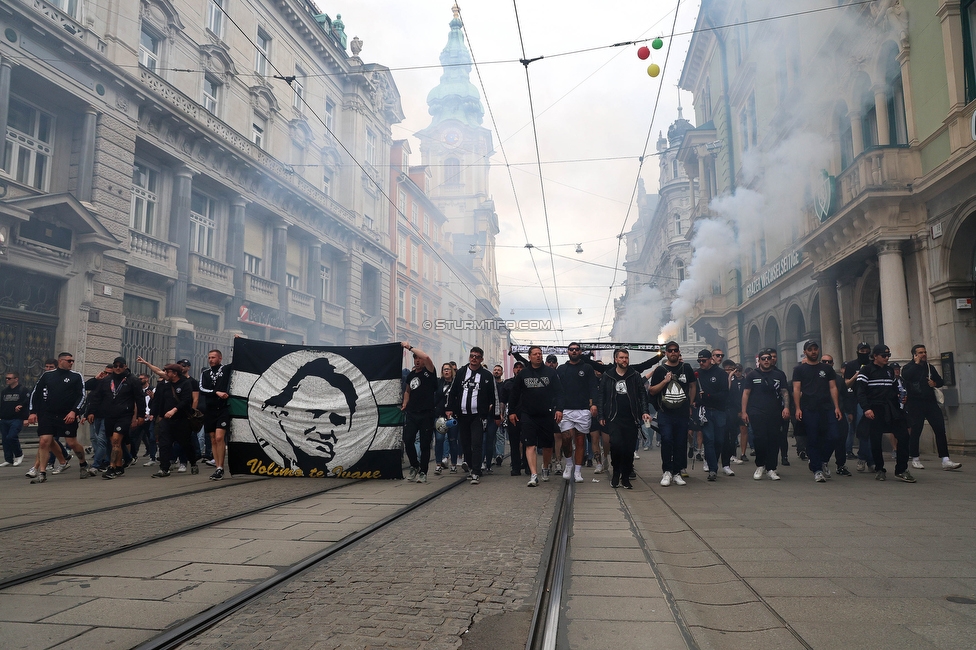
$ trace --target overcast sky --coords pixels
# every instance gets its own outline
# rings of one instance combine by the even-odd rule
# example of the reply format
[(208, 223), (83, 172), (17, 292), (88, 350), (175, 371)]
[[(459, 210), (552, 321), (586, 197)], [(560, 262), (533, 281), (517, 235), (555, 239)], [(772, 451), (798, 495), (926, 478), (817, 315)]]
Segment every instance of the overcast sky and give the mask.
[[(547, 248), (547, 234), (524, 67), (516, 60), (523, 57), (513, 2), (505, 0), (459, 0), (461, 15), (486, 88), (482, 103), (493, 110), (497, 130), (486, 110), (484, 126), (494, 131), (495, 150), (490, 189), (500, 221), (497, 258), (502, 318), (547, 318), (546, 297), (558, 332), (515, 333), (516, 342), (549, 342), (592, 339), (608, 335), (613, 315), (612, 301), (607, 305), (613, 270), (581, 262), (614, 266), (618, 235), (625, 221), (628, 230), (637, 217), (636, 199), (632, 201), (641, 156), (650, 126), (652, 134), (647, 153), (654, 153), (657, 137), (677, 116), (677, 83), (691, 36), (670, 37), (677, 0), (666, 2), (637, 1), (518, 0), (518, 15), (527, 58), (547, 57), (528, 66), (543, 168), (545, 197), (554, 252), (572, 259), (554, 258), (556, 290), (549, 255), (537, 250), (534, 254), (545, 289), (545, 299), (525, 244)], [(351, 0), (319, 3), (320, 7), (331, 16), (341, 13), (348, 38), (358, 36), (364, 43), (361, 59), (391, 67), (401, 96), (405, 121), (393, 127), (393, 139), (409, 138), (414, 152), (411, 164), (420, 164), (419, 146), (412, 134), (430, 124), (425, 97), (440, 79), (439, 54), (447, 43), (452, 0)], [(666, 44), (646, 61), (639, 60), (636, 45), (606, 48), (613, 43), (663, 36)], [(699, 1), (689, 0), (680, 3), (676, 32), (687, 33), (694, 27)], [(658, 183), (657, 158), (648, 157), (641, 173), (649, 193), (656, 192)], [(694, 121), (690, 94), (682, 93), (685, 117)], [(654, 79), (645, 70), (652, 61), (665, 70)], [(524, 235), (515, 200), (516, 192), (529, 239)], [(595, 47), (594, 51), (557, 57), (552, 55)], [(504, 166), (503, 147), (512, 166), (511, 180)], [(660, 90), (660, 103), (652, 126), (651, 117)], [(419, 70), (399, 69), (426, 65), (439, 67)], [(619, 160), (560, 162), (594, 158)], [(618, 272), (615, 284), (620, 285), (626, 274)], [(481, 88), (475, 70), (470, 81)], [(575, 254), (576, 244), (581, 243), (585, 253)]]

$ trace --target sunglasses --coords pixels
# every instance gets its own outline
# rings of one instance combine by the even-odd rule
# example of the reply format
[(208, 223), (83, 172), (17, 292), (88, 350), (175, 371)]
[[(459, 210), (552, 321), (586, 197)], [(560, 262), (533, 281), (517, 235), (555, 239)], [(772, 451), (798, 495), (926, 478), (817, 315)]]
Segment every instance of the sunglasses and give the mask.
[(127, 366), (124, 364), (113, 364), (112, 368), (117, 369), (125, 368)]
[(581, 350), (581, 348), (568, 348), (567, 351), (570, 352), (580, 352)]
[(712, 357), (717, 358), (724, 358), (725, 355), (723, 354), (713, 354)]
[(666, 349), (666, 353), (678, 353), (679, 351), (678, 347), (673, 349)]
[(831, 360), (824, 360), (823, 362), (828, 365), (833, 365), (835, 361)]
[(62, 359), (62, 361), (64, 361), (68, 363), (73, 363), (76, 361), (73, 359)]
[(878, 355), (884, 358), (889, 358), (891, 357), (891, 353), (890, 352), (888, 353), (882, 353)]
[(15, 379), (14, 377), (5, 377), (6, 382), (7, 381), (11, 381)]
[(767, 355), (768, 356), (763, 356), (759, 357), (760, 362), (761, 361), (765, 361), (772, 360), (772, 357)]

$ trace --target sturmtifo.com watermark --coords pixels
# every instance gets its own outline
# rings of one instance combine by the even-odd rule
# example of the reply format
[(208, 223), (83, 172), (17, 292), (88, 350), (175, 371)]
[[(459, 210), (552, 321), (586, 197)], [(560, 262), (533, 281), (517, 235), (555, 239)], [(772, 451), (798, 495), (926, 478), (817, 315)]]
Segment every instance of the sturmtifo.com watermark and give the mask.
[(525, 320), (484, 319), (480, 320), (461, 319), (457, 320), (443, 319), (422, 321), (422, 327), (426, 330), (442, 331), (447, 330), (472, 330), (547, 331), (554, 330), (552, 320), (531, 319)]

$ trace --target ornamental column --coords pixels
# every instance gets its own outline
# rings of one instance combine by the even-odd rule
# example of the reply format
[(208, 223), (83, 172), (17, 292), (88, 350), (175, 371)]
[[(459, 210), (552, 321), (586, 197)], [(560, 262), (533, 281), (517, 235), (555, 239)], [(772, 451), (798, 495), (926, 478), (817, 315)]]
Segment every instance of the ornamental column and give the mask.
[(245, 296), (244, 253), (246, 206), (248, 201), (241, 195), (236, 195), (231, 199), (231, 203), (228, 234), (227, 262), (233, 269), (232, 274), (234, 290), (234, 297), (228, 305), (225, 316), (225, 329), (230, 330), (239, 328), (237, 324), (240, 314), (240, 308), (244, 301)]
[(890, 128), (887, 101), (887, 96), (885, 88), (879, 85), (875, 87), (874, 91), (876, 115), (877, 116), (878, 144), (882, 146), (886, 146), (891, 144), (890, 137)]
[(907, 292), (901, 246), (902, 241), (882, 241), (876, 245), (878, 257), (884, 342), (890, 349), (893, 359), (906, 360), (910, 358), (911, 342)]
[(272, 245), (272, 257), (271, 280), (278, 284), (279, 298), (279, 307), (281, 318), (285, 321), (288, 312), (287, 271), (287, 234), (288, 226), (286, 222), (279, 220), (274, 225)]
[(849, 117), (851, 126), (853, 151), (853, 155), (855, 158), (861, 154), (864, 150), (864, 141), (861, 114), (857, 112), (850, 112)]
[(836, 359), (843, 358), (840, 315), (836, 275), (828, 272), (819, 275), (816, 279), (819, 290), (820, 314), (821, 350), (832, 355)]
[(8, 161), (6, 159), (6, 151), (5, 142), (9, 109), (9, 105), (11, 74), (12, 65), (10, 59), (4, 58), (0, 61), (0, 168), (8, 168)]

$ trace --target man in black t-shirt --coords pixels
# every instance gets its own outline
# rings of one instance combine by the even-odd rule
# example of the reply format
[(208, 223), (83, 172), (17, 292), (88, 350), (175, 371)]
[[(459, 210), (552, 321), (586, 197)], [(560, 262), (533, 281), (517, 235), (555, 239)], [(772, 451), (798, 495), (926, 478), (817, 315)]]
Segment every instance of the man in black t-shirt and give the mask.
[(820, 349), (818, 343), (811, 340), (804, 344), (804, 360), (794, 368), (792, 380), (797, 420), (805, 424), (810, 469), (814, 474), (816, 482), (824, 482), (831, 476), (826, 461), (837, 440), (838, 432), (837, 422), (843, 419), (839, 403), (839, 394), (836, 382), (836, 373), (832, 367), (819, 361)]
[[(407, 480), (426, 483), (432, 443), (438, 383), (434, 364), (426, 353), (404, 341), (401, 344), (403, 348), (413, 353), (414, 367), (407, 377), (401, 410), (405, 412), (405, 420), (403, 430), (403, 441), (411, 468)], [(418, 459), (415, 445), (418, 431), (420, 435), (420, 458)]]
[(757, 468), (754, 474), (754, 480), (760, 480), (765, 473), (772, 480), (781, 480), (776, 471), (779, 448), (779, 436), (782, 422), (788, 420), (790, 416), (788, 397), (788, 381), (785, 374), (772, 364), (772, 354), (767, 350), (763, 350), (759, 357), (759, 368), (749, 370), (743, 381), (740, 416), (745, 423), (753, 428)]
[(694, 379), (694, 373), (690, 365), (681, 361), (680, 346), (674, 341), (670, 341), (663, 347), (667, 360), (654, 370), (648, 384), (648, 390), (654, 401), (661, 438), (662, 476), (661, 485), (666, 487), (672, 484), (681, 485), (686, 484), (681, 474), (685, 461), (685, 453), (688, 443), (688, 425), (691, 408), (696, 396), (697, 386)]
[(863, 412), (857, 402), (856, 389), (856, 380), (861, 368), (867, 364), (871, 363), (871, 346), (866, 342), (860, 342), (857, 347), (857, 357), (843, 364), (842, 369), (842, 377), (844, 384), (841, 388), (842, 397), (841, 401), (842, 409), (846, 415), (848, 426), (846, 449), (850, 460), (853, 455), (853, 445), (855, 437), (858, 439), (857, 470), (863, 472), (870, 467), (873, 471), (873, 461), (866, 427), (862, 425)]

